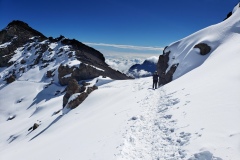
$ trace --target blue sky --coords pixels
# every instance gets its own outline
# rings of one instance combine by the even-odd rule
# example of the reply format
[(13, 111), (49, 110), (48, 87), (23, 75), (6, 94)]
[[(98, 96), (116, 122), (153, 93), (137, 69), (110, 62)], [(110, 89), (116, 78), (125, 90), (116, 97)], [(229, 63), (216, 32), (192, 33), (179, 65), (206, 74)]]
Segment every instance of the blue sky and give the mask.
[(21, 20), (27, 23), (33, 28), (48, 36), (57, 37), (61, 35), (71, 39), (74, 38), (91, 46), (105, 53), (148, 53), (156, 54), (161, 53), (161, 49), (173, 42), (183, 38), (199, 30), (211, 25), (221, 22), (239, 1), (237, 0), (203, 0), (199, 1), (195, 0), (34, 0), (0, 0), (0, 29), (4, 29), (11, 20)]

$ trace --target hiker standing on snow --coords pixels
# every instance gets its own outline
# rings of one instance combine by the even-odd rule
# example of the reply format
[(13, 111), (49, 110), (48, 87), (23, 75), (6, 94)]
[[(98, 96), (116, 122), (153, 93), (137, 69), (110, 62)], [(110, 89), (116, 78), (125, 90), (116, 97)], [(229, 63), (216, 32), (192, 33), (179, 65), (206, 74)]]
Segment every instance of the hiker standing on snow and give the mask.
[(159, 75), (158, 77), (158, 74), (156, 70), (153, 75), (153, 89), (157, 89), (158, 79)]

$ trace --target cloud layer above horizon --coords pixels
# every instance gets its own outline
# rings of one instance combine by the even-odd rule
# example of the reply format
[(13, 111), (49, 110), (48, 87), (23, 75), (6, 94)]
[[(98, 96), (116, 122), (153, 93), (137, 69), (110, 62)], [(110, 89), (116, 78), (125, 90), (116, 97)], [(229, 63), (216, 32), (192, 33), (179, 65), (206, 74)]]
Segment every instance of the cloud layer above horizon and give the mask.
[(164, 48), (160, 47), (145, 46), (141, 46), (127, 45), (111, 44), (101, 43), (97, 43), (83, 42), (86, 44), (92, 46), (96, 46), (111, 47), (123, 49), (139, 50), (152, 51), (163, 51)]

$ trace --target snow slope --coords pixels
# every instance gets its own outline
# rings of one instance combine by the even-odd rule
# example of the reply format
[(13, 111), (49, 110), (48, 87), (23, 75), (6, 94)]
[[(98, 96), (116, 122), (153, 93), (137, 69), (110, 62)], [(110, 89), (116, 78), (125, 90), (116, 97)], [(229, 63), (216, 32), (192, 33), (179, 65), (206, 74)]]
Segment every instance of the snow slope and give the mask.
[[(151, 159), (178, 160), (182, 159), (193, 160), (240, 160), (240, 154), (240, 107), (239, 91), (240, 87), (240, 49), (239, 22), (240, 12), (239, 8), (235, 8), (232, 16), (225, 21), (202, 30), (178, 42), (178, 46), (174, 43), (168, 47), (177, 58), (173, 59), (187, 65), (176, 71), (174, 81), (153, 91), (151, 77), (132, 80), (114, 80), (101, 77), (88, 81), (92, 84), (98, 84), (98, 89), (91, 93), (87, 99), (78, 107), (65, 114), (61, 113), (63, 94), (53, 94), (58, 90), (63, 92), (64, 88), (55, 83), (44, 89), (47, 83), (41, 79), (43, 75), (41, 70), (28, 71), (18, 80), (8, 85), (1, 83), (0, 96), (0, 160), (14, 160), (18, 159), (31, 160), (53, 159), (68, 160), (90, 159), (95, 160), (126, 160), (139, 159), (146, 160)], [(192, 42), (199, 42), (206, 41), (213, 49), (210, 55), (199, 59), (197, 55), (197, 49), (192, 49)], [(27, 130), (35, 123), (41, 124), (36, 130), (32, 131)], [(0, 70), (2, 75), (6, 73), (7, 67)], [(185, 54), (177, 56), (177, 51)], [(70, 63), (73, 59), (65, 63)]]
[[(170, 55), (169, 56), (169, 63), (168, 61), (169, 66), (166, 72), (168, 71), (173, 64), (175, 64), (179, 63), (179, 65), (173, 75), (173, 79), (175, 79), (187, 73), (188, 72), (204, 63), (205, 60), (210, 59), (212, 55), (219, 52), (218, 47), (227, 42), (235, 36), (239, 34), (240, 25), (239, 16), (239, 9), (238, 5), (233, 9), (232, 13), (233, 12), (232, 16), (230, 17), (226, 20), (220, 23), (210, 26), (199, 31), (183, 39), (173, 43), (169, 45), (165, 52), (171, 51)], [(204, 56), (200, 55), (200, 51), (198, 48), (194, 48), (195, 44), (196, 45), (200, 43), (204, 43), (211, 47), (211, 49), (210, 53)], [(228, 48), (232, 47), (233, 46), (229, 46)]]

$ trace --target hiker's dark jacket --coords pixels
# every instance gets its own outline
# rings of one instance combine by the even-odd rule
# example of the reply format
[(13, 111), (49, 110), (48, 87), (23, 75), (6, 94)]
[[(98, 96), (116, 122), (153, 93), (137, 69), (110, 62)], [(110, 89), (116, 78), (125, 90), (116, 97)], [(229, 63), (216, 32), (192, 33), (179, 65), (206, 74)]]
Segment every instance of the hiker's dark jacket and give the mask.
[(158, 82), (158, 74), (154, 74), (153, 76), (153, 80), (154, 82)]

